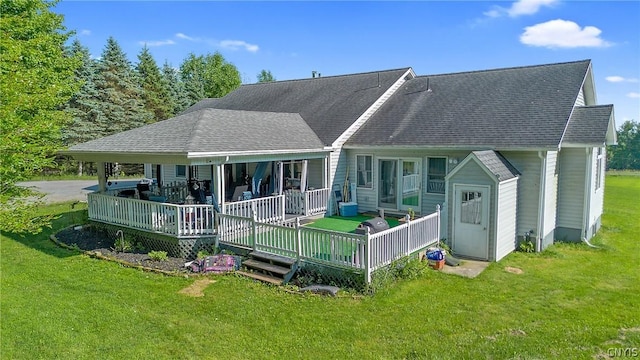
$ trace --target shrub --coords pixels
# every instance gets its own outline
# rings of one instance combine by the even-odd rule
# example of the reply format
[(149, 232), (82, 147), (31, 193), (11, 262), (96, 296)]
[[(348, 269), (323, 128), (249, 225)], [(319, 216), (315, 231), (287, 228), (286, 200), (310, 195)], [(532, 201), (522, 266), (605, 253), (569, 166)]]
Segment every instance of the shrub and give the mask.
[(158, 261), (166, 261), (168, 260), (168, 256), (166, 251), (150, 251), (148, 254), (148, 255), (151, 260)]

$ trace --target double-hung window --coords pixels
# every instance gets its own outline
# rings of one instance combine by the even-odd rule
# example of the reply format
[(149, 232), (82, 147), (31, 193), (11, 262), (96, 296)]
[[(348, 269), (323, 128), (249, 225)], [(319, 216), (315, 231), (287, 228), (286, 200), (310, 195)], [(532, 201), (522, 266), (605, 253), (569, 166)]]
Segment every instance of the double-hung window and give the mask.
[(186, 165), (176, 165), (175, 168), (175, 176), (178, 177), (186, 177)]
[(371, 188), (373, 187), (372, 174), (373, 174), (372, 167), (372, 155), (356, 155), (357, 182), (357, 187)]
[(442, 157), (429, 157), (427, 160), (428, 164), (427, 177), (427, 193), (445, 194), (445, 190), (446, 162), (446, 158)]

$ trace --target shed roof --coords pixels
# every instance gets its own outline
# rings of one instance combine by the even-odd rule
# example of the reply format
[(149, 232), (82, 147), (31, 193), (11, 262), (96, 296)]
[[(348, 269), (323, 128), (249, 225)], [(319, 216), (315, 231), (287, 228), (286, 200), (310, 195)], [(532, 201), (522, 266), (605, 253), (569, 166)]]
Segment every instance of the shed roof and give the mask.
[(300, 114), (325, 145), (330, 145), (341, 135), (376, 101), (397, 81), (411, 68), (403, 68), (391, 70), (296, 80), (271, 82), (243, 85), (236, 90), (221, 98), (203, 100), (184, 111), (184, 114), (206, 108), (276, 112), (291, 112)]
[(214, 109), (201, 109), (183, 114), (173, 118), (87, 142), (73, 146), (66, 153), (108, 152), (117, 153), (172, 153), (177, 154), (216, 153), (268, 152), (273, 151), (322, 151), (324, 145), (298, 113), (261, 112)]
[(346, 146), (422, 146), (467, 148), (471, 149), (480, 147), (496, 149), (505, 148), (525, 148), (558, 147), (580, 90), (590, 67), (590, 60), (573, 62), (417, 77), (408, 81), (346, 142)]
[(471, 153), (487, 168), (487, 170), (496, 177), (499, 182), (511, 179), (519, 176), (520, 172), (501, 154), (498, 152), (490, 150), (486, 150), (484, 151), (475, 151)]

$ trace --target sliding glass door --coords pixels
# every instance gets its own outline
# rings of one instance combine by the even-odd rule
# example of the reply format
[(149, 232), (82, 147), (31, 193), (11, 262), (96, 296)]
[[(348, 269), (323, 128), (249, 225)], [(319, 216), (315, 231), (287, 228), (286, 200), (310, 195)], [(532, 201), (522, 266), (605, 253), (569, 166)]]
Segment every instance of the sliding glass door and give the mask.
[(386, 209), (407, 211), (410, 208), (417, 212), (420, 212), (420, 192), (422, 180), (420, 159), (378, 159), (378, 207)]
[(378, 170), (378, 205), (380, 208), (393, 209), (397, 209), (397, 183), (398, 185), (397, 176), (397, 160), (379, 159)]

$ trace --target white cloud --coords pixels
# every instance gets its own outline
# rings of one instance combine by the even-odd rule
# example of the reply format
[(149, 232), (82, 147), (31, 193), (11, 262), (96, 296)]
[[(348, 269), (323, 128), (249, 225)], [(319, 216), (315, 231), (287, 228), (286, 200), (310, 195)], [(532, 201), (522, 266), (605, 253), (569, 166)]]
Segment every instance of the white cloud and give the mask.
[(172, 45), (176, 44), (173, 40), (169, 39), (165, 40), (153, 41), (139, 41), (139, 44), (143, 46), (154, 47), (156, 47), (168, 45)]
[(500, 6), (493, 6), (492, 9), (483, 13), (486, 17), (495, 18), (506, 15), (513, 18), (525, 15), (532, 15), (538, 12), (543, 7), (552, 7), (560, 1), (558, 0), (519, 0), (512, 3), (512, 5), (508, 8)]
[(638, 79), (634, 78), (625, 78), (621, 76), (609, 76), (605, 78), (607, 81), (616, 83), (621, 82), (628, 82), (637, 83), (638, 81)]
[(582, 28), (574, 22), (560, 19), (556, 19), (547, 22), (525, 27), (525, 31), (520, 37), (520, 41), (525, 45), (553, 48), (601, 47), (606, 47), (612, 44), (599, 37), (602, 31), (596, 27), (592, 26), (586, 26)]
[(546, 6), (552, 6), (558, 2), (558, 0), (520, 0), (513, 3), (511, 7), (506, 11), (510, 17), (517, 17), (523, 15), (531, 15), (537, 13), (541, 7)]
[(194, 38), (193, 38), (182, 33), (176, 33), (175, 36), (176, 37), (178, 38), (187, 40), (192, 41), (199, 41), (198, 39)]
[(631, 92), (627, 94), (627, 97), (632, 98), (640, 98), (640, 93), (636, 92)]
[(79, 32), (79, 35), (86, 36), (87, 36), (91, 35), (91, 31), (87, 29), (84, 29)]
[(224, 41), (220, 41), (219, 46), (229, 49), (233, 50), (237, 50), (241, 48), (243, 48), (247, 51), (256, 53), (259, 49), (259, 45), (250, 44), (244, 41), (238, 40), (222, 40)]

